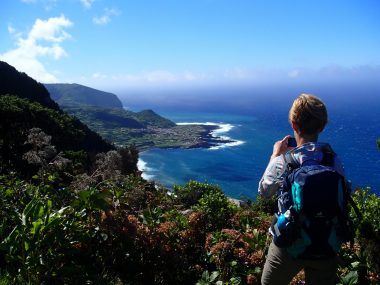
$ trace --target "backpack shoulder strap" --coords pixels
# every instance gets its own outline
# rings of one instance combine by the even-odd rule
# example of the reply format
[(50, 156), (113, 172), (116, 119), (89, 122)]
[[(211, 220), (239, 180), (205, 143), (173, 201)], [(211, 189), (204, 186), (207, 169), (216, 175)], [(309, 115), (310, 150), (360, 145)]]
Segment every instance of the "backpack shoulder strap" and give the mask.
[(344, 182), (343, 188), (345, 192), (345, 194), (347, 198), (347, 200), (353, 209), (356, 215), (359, 220), (362, 220), (362, 214), (359, 209), (355, 202), (352, 198), (351, 193), (352, 192), (351, 185), (350, 181), (344, 179), (343, 184)]
[(321, 149), (323, 154), (323, 159), (322, 157), (321, 165), (329, 166), (333, 166), (334, 164), (334, 159), (336, 155), (329, 144), (325, 144)]
[[(342, 178), (343, 187), (347, 200), (354, 210), (355, 213), (359, 220), (361, 220), (362, 219), (362, 215), (358, 207), (353, 199), (352, 200), (351, 194), (352, 190), (350, 181), (348, 181), (343, 175)], [(329, 144), (327, 144), (322, 147), (323, 157), (321, 164), (324, 165), (329, 166), (333, 166), (334, 164), (335, 152), (334, 152)]]
[[(288, 177), (292, 172), (300, 167), (300, 165), (295, 158), (292, 150), (291, 150), (281, 155), (284, 161), (284, 166), (283, 170), (284, 170), (281, 176), (283, 180), (283, 184), (282, 182), (280, 189), (279, 187), (279, 193), (288, 192), (289, 188), (289, 184)], [(281, 207), (279, 206), (279, 208), (283, 208)], [(279, 204), (280, 206), (280, 201)]]
[(301, 166), (299, 162), (295, 159), (294, 152), (295, 151), (291, 150), (283, 154), (283, 158), (285, 163), (285, 169), (290, 172), (295, 169), (300, 167)]
[[(324, 144), (321, 149), (323, 154), (322, 162), (321, 160), (320, 164), (322, 165), (329, 166), (333, 166), (334, 164), (335, 155), (336, 155), (329, 144)], [(283, 155), (284, 160), (286, 169), (291, 171), (302, 166), (295, 158), (294, 149), (290, 150), (284, 154)]]

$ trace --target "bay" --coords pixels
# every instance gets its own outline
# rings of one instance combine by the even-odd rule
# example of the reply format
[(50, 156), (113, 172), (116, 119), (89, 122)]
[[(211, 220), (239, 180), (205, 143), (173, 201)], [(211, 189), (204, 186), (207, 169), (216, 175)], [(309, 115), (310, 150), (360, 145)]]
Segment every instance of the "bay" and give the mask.
[[(167, 110), (159, 114), (178, 123), (215, 123), (224, 126), (225, 133), (222, 129), (216, 135), (225, 136), (237, 141), (237, 144), (226, 145), (210, 149), (151, 149), (140, 154), (139, 166), (146, 178), (170, 188), (175, 184), (182, 185), (190, 180), (195, 180), (219, 185), (227, 195), (236, 198), (248, 197), (252, 199), (256, 198), (258, 182), (269, 160), (274, 142), (292, 133), (287, 117), (288, 106), (283, 106), (270, 111), (257, 108), (249, 112), (244, 111), (240, 113), (235, 110), (231, 113), (225, 112), (199, 112), (195, 111), (181, 112)], [(347, 177), (351, 180), (354, 187), (371, 187), (372, 192), (380, 194), (380, 152), (376, 145), (376, 139), (380, 137), (380, 124), (376, 107), (370, 104), (360, 106), (353, 104), (343, 110), (337, 106), (329, 106), (329, 123), (320, 137), (320, 141), (329, 142), (344, 164)]]

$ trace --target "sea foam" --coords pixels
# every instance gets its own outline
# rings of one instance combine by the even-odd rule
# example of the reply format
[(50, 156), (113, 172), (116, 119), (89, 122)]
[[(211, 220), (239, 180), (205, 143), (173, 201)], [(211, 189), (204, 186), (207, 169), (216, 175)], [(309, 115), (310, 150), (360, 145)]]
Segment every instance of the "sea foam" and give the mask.
[(146, 174), (147, 171), (151, 172), (154, 170), (146, 165), (148, 164), (140, 158), (139, 157), (137, 164), (137, 166), (138, 170), (142, 172), (141, 177), (145, 179), (146, 180), (151, 180), (156, 176), (149, 174), (151, 175)]
[(230, 131), (235, 127), (234, 125), (226, 123), (204, 122), (179, 122), (181, 123), (177, 123), (177, 125), (200, 125), (213, 126), (217, 126), (218, 128), (210, 132), (211, 136), (213, 137), (218, 139), (218, 138), (224, 141), (228, 141), (230, 142), (222, 143), (218, 143), (215, 145), (209, 148), (209, 150), (217, 150), (222, 148), (239, 146), (245, 143), (244, 141), (237, 140), (227, 136), (221, 136), (220, 134), (228, 133)]

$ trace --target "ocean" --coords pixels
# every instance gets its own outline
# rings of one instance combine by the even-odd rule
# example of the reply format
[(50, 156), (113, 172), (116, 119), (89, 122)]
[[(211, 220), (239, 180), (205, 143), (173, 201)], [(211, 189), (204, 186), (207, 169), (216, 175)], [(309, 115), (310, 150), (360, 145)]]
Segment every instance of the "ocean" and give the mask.
[[(144, 177), (170, 188), (174, 185), (184, 185), (189, 179), (219, 185), (228, 196), (236, 198), (245, 198), (255, 199), (259, 181), (269, 160), (274, 142), (293, 132), (287, 118), (291, 101), (273, 106), (265, 106), (253, 108), (243, 108), (240, 113), (238, 108), (208, 111), (184, 111), (162, 110), (159, 114), (177, 123), (193, 123), (216, 124), (220, 126), (215, 135), (232, 139), (236, 142), (207, 149), (152, 149), (140, 153), (139, 167), (143, 172)], [(329, 117), (329, 122), (326, 128), (320, 136), (319, 141), (328, 142), (343, 161), (347, 178), (352, 181), (353, 187), (370, 187), (372, 192), (380, 194), (380, 151), (377, 147), (376, 141), (380, 136), (379, 104), (367, 103), (353, 103), (341, 105), (332, 100), (328, 103)]]

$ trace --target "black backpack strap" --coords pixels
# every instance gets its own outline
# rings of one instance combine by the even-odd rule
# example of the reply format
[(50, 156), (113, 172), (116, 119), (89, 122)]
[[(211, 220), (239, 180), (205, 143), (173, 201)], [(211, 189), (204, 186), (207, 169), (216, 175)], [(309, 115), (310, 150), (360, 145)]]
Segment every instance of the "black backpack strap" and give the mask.
[[(354, 210), (355, 213), (359, 221), (363, 220), (362, 219), (362, 215), (359, 209), (354, 201), (351, 196), (351, 183), (343, 177), (343, 180), (342, 180), (344, 195), (346, 199), (347, 203), (349, 203)], [(355, 235), (355, 231), (352, 219), (349, 218), (349, 214), (347, 210), (345, 215), (344, 217), (346, 228), (346, 237), (348, 237), (349, 238), (345, 241), (349, 241), (351, 250), (353, 248), (354, 244)]]
[(323, 157), (321, 163), (323, 165), (328, 166), (332, 166), (334, 165), (335, 155), (336, 155), (329, 144), (324, 144), (322, 148)]
[(293, 171), (297, 169), (301, 166), (295, 158), (294, 156), (294, 152), (295, 151), (291, 150), (281, 155), (283, 156), (284, 164), (284, 171), (282, 175), (283, 181), (282, 185), (279, 190), (279, 193), (286, 192), (288, 191), (286, 190), (285, 192), (285, 185), (289, 184), (288, 183), (288, 177)]
[(359, 220), (362, 220), (362, 215), (359, 209), (354, 201), (350, 195), (348, 197), (348, 201), (354, 210), (355, 213)]
[(285, 162), (285, 169), (290, 172), (295, 169), (300, 167), (300, 166), (299, 162), (295, 159), (294, 155), (294, 151), (292, 150), (289, 151), (283, 154), (283, 158)]
[(356, 215), (359, 220), (362, 220), (362, 214), (359, 209), (355, 202), (352, 198), (351, 194), (352, 190), (351, 188), (351, 184), (348, 180), (344, 179), (343, 184), (344, 184), (343, 186), (347, 200), (350, 204), (354, 211)]
[[(322, 160), (320, 164), (327, 166), (333, 166), (334, 164), (335, 157), (335, 153), (329, 144), (324, 144), (321, 149), (323, 156)], [(302, 166), (300, 164), (295, 158), (294, 153), (294, 149), (292, 149), (283, 154), (283, 157), (285, 162), (285, 166), (287, 170), (291, 171)]]

